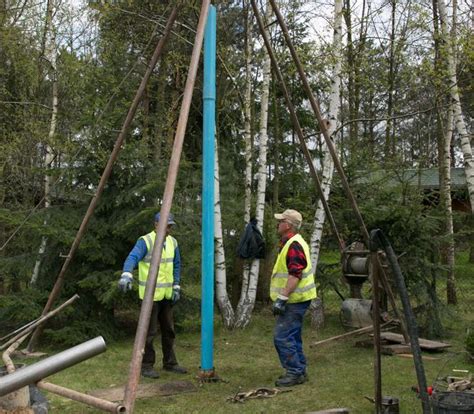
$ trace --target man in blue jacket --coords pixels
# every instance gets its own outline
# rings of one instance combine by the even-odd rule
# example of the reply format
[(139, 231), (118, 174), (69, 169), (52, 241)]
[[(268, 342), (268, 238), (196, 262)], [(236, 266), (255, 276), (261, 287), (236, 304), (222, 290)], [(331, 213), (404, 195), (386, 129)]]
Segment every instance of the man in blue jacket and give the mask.
[[(182, 374), (188, 373), (186, 369), (178, 365), (174, 350), (175, 333), (172, 307), (180, 298), (180, 254), (177, 240), (169, 234), (172, 226), (176, 224), (172, 214), (170, 214), (163, 248), (160, 266), (155, 289), (153, 306), (146, 340), (141, 372), (142, 376), (152, 378), (159, 378), (159, 374), (154, 368), (156, 357), (153, 342), (160, 324), (163, 358), (163, 369), (169, 371)], [(119, 288), (124, 292), (131, 290), (133, 279), (132, 271), (138, 266), (139, 280), (139, 298), (143, 300), (147, 278), (150, 266), (153, 248), (160, 218), (159, 212), (155, 216), (155, 230), (139, 238), (124, 263), (123, 272), (119, 281)]]

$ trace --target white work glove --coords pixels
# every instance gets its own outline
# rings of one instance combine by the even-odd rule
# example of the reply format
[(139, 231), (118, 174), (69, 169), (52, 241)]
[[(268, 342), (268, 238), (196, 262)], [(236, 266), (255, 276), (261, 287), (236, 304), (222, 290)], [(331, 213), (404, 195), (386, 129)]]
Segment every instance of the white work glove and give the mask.
[(119, 280), (118, 285), (120, 290), (125, 293), (126, 292), (132, 289), (133, 275), (129, 272), (123, 272)]
[(286, 304), (289, 298), (288, 297), (281, 294), (279, 294), (276, 300), (273, 304), (272, 309), (274, 317), (275, 316), (283, 315), (286, 311)]
[(173, 288), (172, 296), (171, 301), (172, 299), (172, 304), (175, 305), (180, 298), (180, 286), (178, 285), (174, 285)]

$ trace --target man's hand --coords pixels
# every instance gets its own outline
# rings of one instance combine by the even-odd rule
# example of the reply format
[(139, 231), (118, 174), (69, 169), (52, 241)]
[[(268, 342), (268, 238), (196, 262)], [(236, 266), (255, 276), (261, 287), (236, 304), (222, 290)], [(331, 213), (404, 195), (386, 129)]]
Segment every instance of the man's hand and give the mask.
[(132, 289), (133, 275), (129, 272), (123, 272), (118, 282), (119, 288), (124, 293)]
[(277, 298), (272, 307), (273, 315), (275, 316), (282, 315), (285, 313), (286, 309), (286, 304), (289, 298), (285, 296), (280, 294)]
[(172, 296), (171, 301), (172, 299), (172, 304), (175, 305), (178, 301), (180, 298), (180, 286), (178, 285), (174, 285), (173, 287)]

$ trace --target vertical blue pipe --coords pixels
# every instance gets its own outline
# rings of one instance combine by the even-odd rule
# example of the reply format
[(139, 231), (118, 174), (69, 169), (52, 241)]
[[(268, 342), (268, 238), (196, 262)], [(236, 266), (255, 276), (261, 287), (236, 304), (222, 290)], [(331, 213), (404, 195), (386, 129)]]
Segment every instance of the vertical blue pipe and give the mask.
[(201, 320), (201, 370), (208, 371), (213, 370), (213, 333), (214, 295), (214, 186), (215, 138), (215, 111), (216, 89), (215, 81), (216, 65), (216, 8), (210, 5), (204, 37), (204, 77), (203, 100), (204, 111), (203, 120), (203, 179), (202, 202), (202, 293)]

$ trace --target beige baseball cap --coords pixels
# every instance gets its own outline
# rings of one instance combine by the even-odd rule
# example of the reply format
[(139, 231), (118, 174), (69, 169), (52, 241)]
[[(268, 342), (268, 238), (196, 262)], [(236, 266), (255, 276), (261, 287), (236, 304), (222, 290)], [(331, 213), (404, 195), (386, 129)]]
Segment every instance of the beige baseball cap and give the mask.
[(288, 209), (283, 212), (284, 213), (278, 214), (274, 214), (274, 217), (278, 220), (286, 220), (288, 221), (296, 227), (299, 228), (301, 224), (303, 219), (301, 214), (297, 211), (292, 209)]

